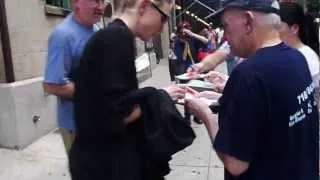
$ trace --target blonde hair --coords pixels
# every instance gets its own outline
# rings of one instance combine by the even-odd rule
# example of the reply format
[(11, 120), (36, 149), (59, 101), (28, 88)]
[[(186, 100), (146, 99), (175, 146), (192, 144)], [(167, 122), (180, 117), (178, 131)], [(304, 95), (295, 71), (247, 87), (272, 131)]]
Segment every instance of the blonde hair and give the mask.
[[(115, 0), (114, 3), (114, 8), (116, 12), (120, 12), (121, 13), (128, 9), (132, 8), (136, 5), (139, 0)], [(156, 6), (161, 7), (166, 6), (164, 5), (168, 4), (172, 5), (174, 2), (174, 0), (150, 0), (150, 2), (154, 3)]]
[(114, 8), (116, 12), (125, 12), (123, 11), (129, 8), (133, 8), (138, 1), (139, 0), (115, 0), (114, 3)]

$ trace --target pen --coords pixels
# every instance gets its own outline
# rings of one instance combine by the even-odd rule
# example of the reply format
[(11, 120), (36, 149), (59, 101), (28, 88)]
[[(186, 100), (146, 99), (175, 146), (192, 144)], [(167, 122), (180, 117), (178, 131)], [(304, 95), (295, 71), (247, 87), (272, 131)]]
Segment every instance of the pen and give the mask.
[(195, 69), (193, 65), (189, 65), (189, 68), (193, 69), (191, 70), (194, 71)]

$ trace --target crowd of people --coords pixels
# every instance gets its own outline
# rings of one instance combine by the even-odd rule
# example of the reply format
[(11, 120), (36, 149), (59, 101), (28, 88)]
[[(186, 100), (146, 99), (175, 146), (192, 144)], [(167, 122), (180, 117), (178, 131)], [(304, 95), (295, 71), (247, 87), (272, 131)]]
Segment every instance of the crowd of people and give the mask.
[[(190, 124), (180, 113), (176, 107), (177, 100), (184, 99), (187, 108), (194, 116), (203, 121), (212, 143), (212, 147), (217, 153), (225, 168), (225, 180), (319, 180), (319, 75), (320, 71), (319, 56), (319, 41), (313, 41), (319, 36), (314, 34), (312, 16), (306, 16), (300, 4), (267, 0), (235, 0), (225, 1), (222, 8), (214, 15), (222, 22), (223, 38), (219, 37), (211, 28), (203, 29), (198, 35), (192, 31), (189, 23), (183, 22), (178, 25), (176, 33), (171, 36), (171, 50), (169, 54), (169, 67), (172, 81), (179, 74), (187, 73), (191, 79), (202, 73), (204, 78), (215, 86), (214, 91), (198, 92), (187, 86), (175, 84), (158, 89), (153, 87), (139, 88), (136, 75), (135, 62), (136, 55), (135, 38), (147, 41), (160, 32), (168, 21), (174, 4), (174, 0), (116, 0), (118, 16), (106, 28), (100, 29), (95, 24), (101, 19), (106, 4), (104, 0), (73, 0), (74, 10), (52, 33), (49, 39), (47, 62), (44, 81), (44, 90), (58, 97), (58, 123), (69, 159), (69, 169), (73, 180), (105, 179), (112, 180), (161, 180), (170, 172), (169, 163), (172, 155), (191, 145), (196, 137)], [(230, 62), (235, 61), (238, 66), (230, 68), (229, 75), (214, 71), (217, 66), (224, 61)], [(218, 100), (215, 104), (207, 104), (201, 97)], [(218, 113), (218, 119), (214, 118), (214, 113)], [(192, 96), (186, 99), (186, 93)]]
[(170, 39), (169, 67), (170, 77), (171, 81), (174, 81), (174, 77), (181, 74), (185, 73), (188, 68), (192, 65), (198, 63), (203, 60), (206, 56), (215, 51), (220, 42), (221, 38), (219, 38), (218, 33), (210, 27), (209, 28), (205, 28), (198, 34), (192, 32), (191, 24), (185, 21), (178, 24), (176, 32), (171, 34)]

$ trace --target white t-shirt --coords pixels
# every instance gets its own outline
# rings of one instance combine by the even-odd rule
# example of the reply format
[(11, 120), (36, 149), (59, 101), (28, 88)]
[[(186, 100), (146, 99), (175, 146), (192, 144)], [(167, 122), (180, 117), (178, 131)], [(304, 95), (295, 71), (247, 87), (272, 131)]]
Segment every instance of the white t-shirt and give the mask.
[[(309, 69), (314, 82), (320, 80), (319, 78), (320, 72), (320, 67), (319, 56), (308, 46), (304, 45), (298, 49), (305, 57), (306, 58)], [(319, 83), (314, 84), (317, 85), (319, 85)]]
[(217, 50), (218, 52), (222, 52), (226, 54), (230, 54), (231, 53), (231, 49), (230, 46), (226, 40), (225, 42), (223, 42)]
[(169, 59), (170, 60), (177, 60), (177, 57), (172, 49), (170, 47), (169, 52), (169, 57), (168, 55)]

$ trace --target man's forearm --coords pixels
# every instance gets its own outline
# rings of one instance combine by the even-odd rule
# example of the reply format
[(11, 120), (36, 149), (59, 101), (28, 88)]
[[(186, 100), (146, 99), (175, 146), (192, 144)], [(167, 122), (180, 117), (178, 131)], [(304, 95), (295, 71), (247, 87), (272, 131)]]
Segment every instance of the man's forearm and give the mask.
[(242, 161), (234, 157), (224, 153), (218, 152), (216, 152), (218, 156), (223, 163), (225, 167), (228, 171), (230, 173), (234, 176), (239, 176), (248, 170), (249, 166), (249, 163), (244, 161)]
[(219, 65), (227, 59), (228, 55), (223, 52), (217, 51), (214, 52), (205, 58), (202, 62), (203, 64), (204, 62), (204, 68), (203, 70), (204, 72), (213, 70)]
[(190, 37), (191, 35), (192, 37), (197, 39), (201, 41), (202, 43), (206, 44), (210, 41), (205, 37), (194, 33), (191, 33)]
[(74, 82), (73, 84), (72, 82), (65, 85), (56, 85), (44, 83), (43, 86), (45, 91), (50, 94), (63, 98), (68, 99), (72, 99), (75, 91), (75, 89)]
[[(249, 163), (244, 161), (242, 161), (234, 157), (224, 153), (217, 151), (216, 152), (217, 154), (220, 159), (223, 163), (226, 169), (234, 176), (238, 176), (245, 172), (249, 167)], [(209, 134), (212, 145), (212, 147), (214, 143), (218, 132), (218, 124), (217, 120), (213, 117), (213, 115), (207, 112), (205, 116), (202, 118), (207, 118), (204, 120), (205, 124), (205, 125)]]
[(218, 123), (210, 109), (208, 107), (208, 109), (202, 118), (203, 121), (205, 125), (209, 135), (212, 142), (214, 142), (216, 135), (218, 131)]

